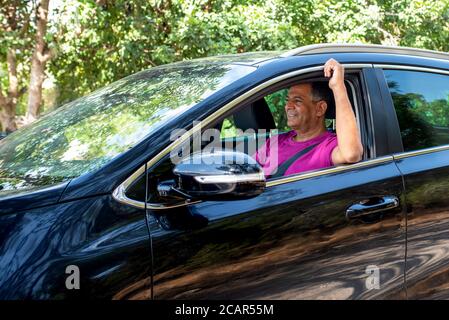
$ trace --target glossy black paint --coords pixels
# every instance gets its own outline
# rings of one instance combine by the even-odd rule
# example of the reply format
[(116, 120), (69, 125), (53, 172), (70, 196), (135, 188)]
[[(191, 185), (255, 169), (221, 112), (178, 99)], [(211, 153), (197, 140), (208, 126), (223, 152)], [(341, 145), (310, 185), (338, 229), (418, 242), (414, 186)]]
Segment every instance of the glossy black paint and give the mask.
[(5, 214), (11, 214), (20, 211), (41, 207), (49, 206), (58, 202), (69, 182), (62, 183), (47, 187), (35, 188), (31, 190), (14, 190), (0, 196), (0, 215)]
[[(394, 163), (390, 162), (381, 165), (307, 179), (268, 188), (258, 197), (242, 201), (205, 202), (190, 206), (182, 215), (186, 217), (202, 217), (205, 223), (186, 230), (175, 226), (160, 223), (159, 218), (174, 219), (180, 215), (180, 211), (151, 212), (151, 229), (154, 253), (154, 299), (351, 299), (374, 298), (403, 298), (405, 241), (405, 229), (404, 216), (401, 207), (386, 212), (385, 216), (373, 221), (347, 221), (345, 213), (346, 209), (355, 202), (383, 195), (402, 196), (402, 179)], [(381, 290), (367, 290), (365, 283), (367, 278), (366, 267), (376, 265), (381, 271)]]
[[(151, 273), (149, 238), (144, 216), (141, 210), (123, 206), (107, 195), (94, 197), (0, 216), (0, 275), (0, 299), (72, 299), (76, 298), (91, 299), (118, 299), (149, 298), (140, 294), (141, 290), (150, 295), (148, 278)], [(69, 290), (65, 287), (66, 279), (71, 274), (66, 274), (66, 268), (71, 265), (76, 265), (80, 272), (80, 290)]]
[[(406, 267), (407, 298), (412, 299), (449, 299), (449, 282), (449, 266), (447, 248), (449, 241), (448, 233), (449, 211), (449, 201), (448, 197), (449, 187), (449, 150), (433, 150), (429, 153), (418, 150), (407, 156), (395, 155), (395, 161), (403, 176), (406, 193), (405, 197), (407, 205), (407, 244)], [(393, 102), (390, 95), (385, 94), (384, 105), (394, 111)], [(387, 84), (379, 69), (379, 86), (387, 91)], [(449, 71), (449, 62), (440, 63), (439, 67)], [(398, 124), (397, 120), (390, 123), (394, 126)]]
[(449, 255), (448, 251), (449, 239), (449, 196), (449, 151), (446, 150), (397, 160), (398, 167), (404, 176), (408, 209), (407, 220), (407, 291), (409, 299), (449, 299), (449, 294), (448, 286), (449, 282)]
[[(119, 203), (111, 197), (112, 191), (144, 163), (153, 157), (169, 144), (171, 131), (176, 128), (190, 128), (193, 121), (203, 119), (249, 89), (276, 76), (303, 68), (320, 65), (332, 57), (343, 63), (383, 63), (449, 69), (448, 63), (440, 60), (396, 55), (360, 53), (330, 53), (267, 60), (259, 63), (250, 62), (257, 70), (206, 99), (170, 123), (162, 130), (148, 137), (136, 146), (96, 171), (60, 185), (27, 193), (13, 194), (0, 198), (0, 299), (68, 299), (73, 298), (96, 299), (149, 299), (153, 293), (156, 299), (171, 298), (337, 298), (405, 298), (404, 273), (406, 269), (410, 297), (448, 297), (445, 288), (448, 263), (446, 248), (448, 173), (448, 151), (397, 160), (339, 173), (333, 173), (270, 187), (258, 197), (246, 200), (204, 202), (174, 210), (147, 212)], [(344, 211), (354, 203), (374, 197), (392, 196), (400, 198), (400, 207), (376, 219), (368, 221), (348, 221)], [(383, 116), (387, 103), (380, 97), (373, 72), (367, 71), (364, 85), (370, 98), (373, 118), (382, 119), (392, 128), (397, 125), (394, 118)], [(367, 138), (376, 145), (377, 156), (398, 152), (396, 143), (387, 143), (389, 131), (374, 128)], [(78, 265), (81, 273), (81, 290), (68, 290), (65, 286), (67, 265)], [(379, 267), (382, 287), (378, 290), (366, 290), (366, 268), (371, 265)], [(405, 264), (405, 217), (406, 200), (409, 209), (407, 270)], [(435, 290), (431, 289), (432, 280), (442, 284)], [(150, 250), (150, 234), (152, 239), (154, 262)], [(436, 241), (436, 246), (429, 248), (430, 241)], [(149, 285), (154, 274), (154, 289)], [(405, 177), (405, 194), (402, 173)]]

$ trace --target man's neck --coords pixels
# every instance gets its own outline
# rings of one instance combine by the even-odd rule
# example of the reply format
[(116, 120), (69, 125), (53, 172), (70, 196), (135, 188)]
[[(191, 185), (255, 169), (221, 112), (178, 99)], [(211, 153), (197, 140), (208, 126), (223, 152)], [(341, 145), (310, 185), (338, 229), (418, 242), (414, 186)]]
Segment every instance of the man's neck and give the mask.
[(296, 136), (293, 137), (293, 140), (297, 142), (300, 142), (307, 141), (316, 137), (319, 136), (325, 132), (326, 132), (326, 128), (321, 126), (313, 130), (309, 130), (305, 132), (300, 130), (295, 130), (296, 132)]

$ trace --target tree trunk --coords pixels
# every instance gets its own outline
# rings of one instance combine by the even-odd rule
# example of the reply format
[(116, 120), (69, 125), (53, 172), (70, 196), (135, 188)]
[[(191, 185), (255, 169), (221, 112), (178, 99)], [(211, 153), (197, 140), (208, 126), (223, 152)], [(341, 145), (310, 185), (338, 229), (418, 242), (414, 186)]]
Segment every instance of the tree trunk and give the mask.
[(28, 105), (26, 117), (26, 122), (29, 123), (37, 119), (42, 101), (42, 85), (45, 78), (45, 66), (47, 62), (51, 57), (51, 52), (46, 48), (45, 37), (47, 29), (48, 15), (49, 0), (41, 0), (37, 8), (36, 17), (36, 23), (37, 29), (35, 41), (35, 49), (32, 58), (30, 81), (29, 88)]
[(15, 120), (15, 115), (14, 108), (11, 108), (10, 104), (5, 106), (4, 105), (0, 113), (0, 121), (3, 133), (4, 132), (12, 132), (16, 130), (17, 126)]
[(6, 97), (0, 93), (0, 120), (2, 131), (9, 132), (15, 131), (17, 127), (15, 120), (16, 109), (18, 96), (19, 95), (18, 84), (17, 70), (16, 63), (16, 55), (14, 49), (8, 49), (7, 54), (7, 61), (9, 82), (8, 93)]

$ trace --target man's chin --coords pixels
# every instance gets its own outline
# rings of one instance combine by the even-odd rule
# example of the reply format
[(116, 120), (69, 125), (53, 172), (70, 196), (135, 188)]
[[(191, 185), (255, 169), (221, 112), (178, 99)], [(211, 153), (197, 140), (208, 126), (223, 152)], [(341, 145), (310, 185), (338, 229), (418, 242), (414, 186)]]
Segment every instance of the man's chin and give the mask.
[(292, 130), (297, 130), (295, 129), (300, 127), (299, 126), (296, 122), (293, 122), (287, 121), (287, 126)]

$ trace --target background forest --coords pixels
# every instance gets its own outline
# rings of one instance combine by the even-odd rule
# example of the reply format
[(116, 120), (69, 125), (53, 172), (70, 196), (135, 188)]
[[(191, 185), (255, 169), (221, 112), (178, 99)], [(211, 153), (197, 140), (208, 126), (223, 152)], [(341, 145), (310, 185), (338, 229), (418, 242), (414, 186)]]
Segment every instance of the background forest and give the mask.
[(290, 49), (304, 45), (328, 42), (351, 43), (367, 43), (416, 47), (449, 52), (449, 0), (432, 1), (428, 0), (270, 0), (266, 1), (254, 0), (169, 0), (165, 1), (153, 0), (0, 0), (0, 131), (13, 131), (65, 103), (130, 74), (158, 65), (182, 60), (221, 54), (268, 50)]

